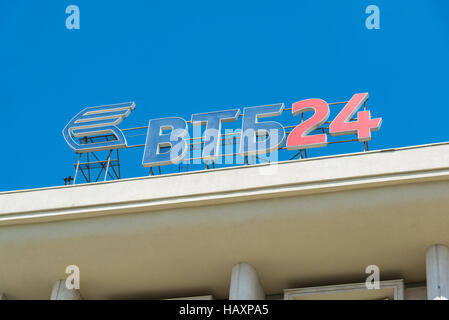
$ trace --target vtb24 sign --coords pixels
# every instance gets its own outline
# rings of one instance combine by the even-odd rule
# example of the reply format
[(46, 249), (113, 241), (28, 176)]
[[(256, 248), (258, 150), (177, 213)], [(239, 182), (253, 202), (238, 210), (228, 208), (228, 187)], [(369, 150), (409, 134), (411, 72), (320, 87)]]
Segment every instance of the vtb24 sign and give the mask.
[[(78, 153), (89, 152), (128, 147), (124, 133), (116, 126), (127, 117), (135, 107), (134, 102), (106, 106), (86, 108), (76, 115), (63, 129), (63, 136), (70, 147)], [(178, 116), (149, 120), (148, 128), (142, 164), (145, 168), (177, 163), (183, 159), (188, 149), (188, 144), (185, 137), (188, 132), (188, 125), (186, 121)], [(284, 111), (284, 103), (244, 108), (239, 150), (239, 155), (249, 155), (269, 153), (279, 149), (284, 143), (286, 136), (285, 130), (280, 123), (272, 121), (259, 121), (264, 118), (278, 116)], [(314, 130), (318, 128), (327, 121), (330, 112), (328, 103), (321, 99), (307, 99), (292, 104), (292, 116), (296, 116), (307, 111), (314, 111), (313, 116), (299, 124), (291, 131), (286, 140), (286, 147), (290, 150), (327, 146), (327, 134), (309, 134)], [(368, 98), (368, 93), (358, 93), (353, 96), (336, 117), (329, 125), (329, 134), (332, 136), (350, 134), (357, 134), (358, 141), (369, 141), (371, 137), (371, 132), (380, 129), (382, 118), (371, 119), (370, 111), (358, 111), (356, 120), (351, 120), (355, 114)], [(192, 126), (205, 125), (204, 141), (202, 157), (203, 161), (212, 161), (220, 157), (221, 127), (223, 122), (236, 121), (240, 115), (239, 109), (192, 114), (191, 119)], [(83, 137), (91, 137), (101, 135), (114, 135), (116, 140), (90, 143), (81, 143)]]

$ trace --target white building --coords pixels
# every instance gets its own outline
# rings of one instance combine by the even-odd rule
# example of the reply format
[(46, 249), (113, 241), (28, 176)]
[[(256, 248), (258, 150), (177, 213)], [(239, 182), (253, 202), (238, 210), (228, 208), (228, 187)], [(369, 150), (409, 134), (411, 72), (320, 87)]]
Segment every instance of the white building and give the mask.
[[(449, 142), (429, 145), (290, 161), (271, 165), (257, 165), (94, 183), (0, 193), (0, 292), (8, 299), (82, 298), (87, 299), (164, 299), (186, 297), (225, 299), (346, 299), (430, 299), (449, 296)], [(77, 265), (80, 271), (80, 290), (66, 290), (63, 280), (68, 276), (65, 271), (68, 265)], [(371, 265), (378, 266), (380, 271), (380, 289), (367, 290), (365, 281), (368, 276), (364, 269)]]

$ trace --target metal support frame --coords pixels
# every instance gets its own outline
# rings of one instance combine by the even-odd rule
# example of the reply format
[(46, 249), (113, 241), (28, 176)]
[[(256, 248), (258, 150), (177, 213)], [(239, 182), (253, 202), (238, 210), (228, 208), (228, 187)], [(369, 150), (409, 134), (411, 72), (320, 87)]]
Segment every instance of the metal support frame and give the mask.
[[(74, 164), (75, 168), (75, 173), (72, 184), (76, 184), (76, 182), (80, 171), (86, 183), (94, 182), (98, 182), (103, 173), (104, 173), (103, 181), (107, 181), (108, 177), (112, 180), (117, 180), (121, 178), (120, 160), (119, 155), (119, 150), (115, 149), (115, 158), (111, 158), (114, 152), (114, 148), (109, 150), (102, 151), (79, 153), (77, 164)], [(84, 137), (79, 140), (83, 143), (94, 142), (93, 138)], [(108, 141), (111, 137), (107, 135), (95, 137), (98, 139), (101, 138)], [(104, 160), (101, 154), (106, 152), (107, 156)], [(82, 161), (84, 156), (85, 161)]]

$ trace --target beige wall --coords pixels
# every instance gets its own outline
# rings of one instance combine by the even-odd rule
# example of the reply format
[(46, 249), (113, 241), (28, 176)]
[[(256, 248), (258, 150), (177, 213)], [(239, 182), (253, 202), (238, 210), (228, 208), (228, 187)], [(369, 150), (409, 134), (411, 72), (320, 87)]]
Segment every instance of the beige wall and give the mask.
[[(425, 249), (435, 243), (449, 244), (449, 216), (446, 211), (449, 205), (449, 144), (435, 145), (290, 162), (278, 164), (275, 175), (267, 175), (267, 165), (144, 178), (94, 184), (0, 193), (0, 290), (12, 298), (48, 298), (55, 281), (65, 277), (64, 268), (70, 264), (79, 265), (81, 272), (81, 290), (84, 298), (170, 298), (182, 296), (211, 295), (217, 298), (227, 298), (232, 266), (245, 260), (256, 268), (266, 294), (278, 294), (288, 288), (362, 282), (366, 279), (365, 266), (375, 264), (381, 268), (381, 280), (404, 279), (405, 283), (425, 281)], [(411, 290), (406, 296), (419, 295), (418, 290)]]

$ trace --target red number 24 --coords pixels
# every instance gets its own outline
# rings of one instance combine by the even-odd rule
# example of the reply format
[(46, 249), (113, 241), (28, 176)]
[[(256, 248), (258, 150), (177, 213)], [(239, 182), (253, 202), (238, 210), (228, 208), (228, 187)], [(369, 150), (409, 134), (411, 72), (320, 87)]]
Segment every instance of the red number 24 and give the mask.
[[(325, 146), (327, 145), (327, 134), (307, 135), (312, 131), (316, 129), (324, 123), (329, 118), (329, 106), (324, 100), (318, 99), (308, 99), (297, 102), (292, 105), (292, 114), (294, 116), (307, 111), (314, 111), (314, 115), (310, 118), (293, 129), (287, 139), (287, 149), (291, 150), (296, 149), (302, 149)], [(371, 131), (377, 131), (380, 127), (383, 118), (371, 119), (370, 111), (362, 111), (357, 113), (357, 120), (350, 121), (357, 111), (368, 98), (368, 93), (360, 93), (354, 95), (329, 126), (329, 132), (332, 136), (350, 134), (357, 134), (359, 141), (369, 141), (371, 138)]]

